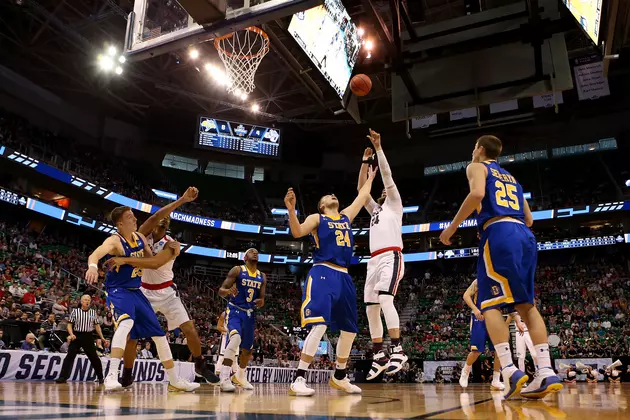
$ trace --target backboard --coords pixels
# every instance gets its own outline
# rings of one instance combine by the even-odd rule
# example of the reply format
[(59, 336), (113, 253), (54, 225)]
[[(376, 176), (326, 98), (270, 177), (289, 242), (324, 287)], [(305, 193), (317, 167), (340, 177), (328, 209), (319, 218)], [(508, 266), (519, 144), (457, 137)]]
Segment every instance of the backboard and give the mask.
[[(322, 4), (324, 0), (207, 0), (200, 2), (188, 0), (134, 0), (134, 11), (129, 15), (125, 44), (125, 52), (128, 58), (135, 61), (146, 59), (194, 44), (207, 41), (249, 26), (261, 24), (268, 21), (281, 18)], [(200, 11), (199, 4), (204, 5)]]

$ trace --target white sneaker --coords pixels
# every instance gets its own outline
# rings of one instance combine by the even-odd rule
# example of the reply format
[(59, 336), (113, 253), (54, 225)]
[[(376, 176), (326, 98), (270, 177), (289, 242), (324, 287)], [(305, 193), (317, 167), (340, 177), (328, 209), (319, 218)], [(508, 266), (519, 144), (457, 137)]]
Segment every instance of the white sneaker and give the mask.
[(543, 368), (536, 371), (534, 378), (525, 391), (521, 390), (520, 395), (527, 398), (536, 399), (541, 399), (550, 394), (560, 391), (563, 387), (562, 382), (560, 379), (551, 368)]
[(192, 392), (200, 387), (199, 383), (190, 382), (183, 378), (179, 378), (175, 383), (169, 382), (168, 391), (176, 392), (180, 391), (188, 392)]
[(110, 375), (109, 375), (105, 378), (104, 383), (105, 391), (117, 391), (122, 389), (123, 388), (116, 376)]
[(237, 385), (246, 390), (253, 390), (254, 388), (252, 384), (248, 382), (246, 375), (244, 373), (242, 376), (237, 373), (232, 376), (232, 382)]
[(220, 383), (220, 391), (223, 392), (234, 392), (236, 388), (232, 382), (231, 378), (227, 376), (227, 378), (222, 379)]
[(288, 391), (289, 395), (296, 396), (312, 396), (315, 392), (315, 390), (307, 386), (305, 378), (298, 376), (290, 386)]
[(505, 389), (505, 385), (500, 381), (494, 381), (491, 383), (491, 387), (496, 390), (502, 391)]
[(329, 385), (333, 388), (338, 389), (344, 391), (349, 394), (359, 394), (363, 391), (358, 386), (351, 384), (347, 376), (341, 380), (337, 380), (333, 375), (329, 381)]
[(460, 376), (459, 383), (462, 388), (467, 388), (469, 379), (470, 371), (466, 370), (467, 369), (462, 369)]

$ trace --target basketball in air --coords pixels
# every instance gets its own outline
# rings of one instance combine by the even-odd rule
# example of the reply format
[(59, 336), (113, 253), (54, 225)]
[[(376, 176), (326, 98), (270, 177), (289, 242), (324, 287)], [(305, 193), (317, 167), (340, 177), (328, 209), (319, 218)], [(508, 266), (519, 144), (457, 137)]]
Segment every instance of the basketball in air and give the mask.
[(370, 77), (364, 74), (358, 74), (351, 79), (350, 84), (350, 88), (354, 95), (361, 97), (365, 96), (369, 93), (372, 87), (372, 83)]

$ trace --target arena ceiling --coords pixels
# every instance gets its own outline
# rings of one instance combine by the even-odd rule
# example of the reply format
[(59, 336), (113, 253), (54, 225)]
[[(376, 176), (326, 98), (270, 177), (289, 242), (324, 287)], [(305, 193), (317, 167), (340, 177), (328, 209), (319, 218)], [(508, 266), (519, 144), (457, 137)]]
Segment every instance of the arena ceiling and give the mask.
[[(8, 0), (0, 4), (0, 49), (4, 52), (1, 63), (72, 103), (98, 109), (103, 114), (138, 124), (158, 124), (166, 116), (207, 114), (235, 120), (252, 119), (248, 103), (257, 102), (263, 112), (257, 117), (262, 120), (294, 123), (303, 130), (308, 130), (342, 124), (355, 124), (346, 113), (334, 113), (341, 109), (339, 99), (286, 31), (287, 19), (270, 22), (263, 28), (270, 34), (272, 49), (260, 66), (256, 78), (256, 90), (245, 104), (208, 82), (198, 69), (199, 63), (191, 62), (184, 54), (170, 53), (140, 62), (128, 63), (122, 76), (105, 76), (96, 69), (96, 57), (106, 44), (122, 45), (125, 33), (127, 15), (133, 6), (130, 0)], [(373, 80), (373, 92), (359, 103), (363, 120), (391, 121), (390, 73), (378, 63), (388, 59), (386, 48), (382, 48), (371, 63), (359, 63), (360, 69), (370, 74)], [(386, 27), (391, 28), (390, 2), (386, 0), (344, 0), (352, 18), (373, 34), (378, 33), (378, 24), (367, 9), (371, 3)], [(449, 20), (466, 14), (465, 0), (421, 0), (423, 5), (419, 25)], [(576, 25), (576, 30), (566, 35), (570, 51), (588, 47), (588, 41)], [(523, 0), (482, 0), (483, 10)], [(199, 45), (203, 56), (217, 58), (212, 42)]]

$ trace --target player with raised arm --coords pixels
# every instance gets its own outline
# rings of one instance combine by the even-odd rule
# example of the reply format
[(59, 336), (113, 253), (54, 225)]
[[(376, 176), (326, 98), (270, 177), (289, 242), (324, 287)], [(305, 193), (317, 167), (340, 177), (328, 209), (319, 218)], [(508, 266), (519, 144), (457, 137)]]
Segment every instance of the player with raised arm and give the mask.
[[(399, 316), (394, 305), (394, 299), (405, 270), (403, 254), (402, 228), (403, 208), (402, 199), (393, 179), (390, 167), (381, 146), (381, 135), (370, 129), (368, 137), (374, 147), (384, 186), (382, 193), (377, 202), (370, 196), (364, 206), (371, 216), (369, 238), (371, 256), (367, 266), (367, 276), (364, 289), (364, 299), (374, 353), (372, 365), (366, 380), (372, 380), (384, 371), (389, 375), (397, 373), (409, 359), (404, 353), (401, 345)], [(368, 148), (364, 153), (358, 183), (359, 191), (367, 180), (367, 172), (373, 156), (372, 149)], [(383, 351), (383, 328), (381, 313), (382, 311), (391, 341), (389, 356)]]
[(346, 367), (354, 339), (358, 331), (358, 318), (356, 302), (356, 289), (348, 270), (353, 252), (353, 237), (351, 223), (369, 198), (373, 180), (377, 171), (369, 168), (367, 180), (352, 204), (340, 212), (338, 199), (333, 195), (327, 195), (321, 198), (318, 203), (319, 214), (311, 214), (300, 224), (295, 211), (296, 197), (293, 189), (289, 189), (284, 200), (289, 216), (289, 223), (292, 236), (297, 239), (311, 234), (316, 245), (313, 254), (313, 266), (309, 272), (303, 292), (303, 301), (301, 307), (301, 327), (313, 326), (305, 339), (294, 382), (289, 386), (289, 395), (300, 396), (312, 396), (315, 391), (306, 385), (306, 372), (329, 325), (332, 330), (341, 330), (336, 349), (337, 358), (335, 371), (329, 382), (331, 387), (353, 394), (361, 393), (361, 389), (350, 383), (346, 373)]
[[(496, 136), (484, 135), (477, 140), (472, 156), (472, 162), (466, 170), (470, 191), (452, 222), (440, 235), (441, 242), (451, 246), (451, 238), (460, 224), (476, 210), (478, 227), (481, 232), (479, 248), (478, 282), (480, 309), (484, 316), (487, 328), (501, 363), (506, 390), (504, 397), (509, 398), (518, 393), (526, 398), (542, 398), (548, 394), (562, 389), (563, 385), (552, 368), (546, 327), (543, 319), (534, 303), (534, 279), (536, 270), (537, 252), (536, 239), (529, 228), (533, 223), (533, 216), (523, 195), (523, 189), (514, 177), (496, 162), (503, 148), (501, 142)], [(528, 328), (536, 350), (537, 369), (531, 384), (521, 392), (521, 388), (530, 378), (514, 366), (509, 344), (509, 329), (505, 323), (500, 308), (505, 306), (515, 307)]]
[[(122, 258), (123, 262), (116, 262), (116, 258), (111, 262), (118, 265), (129, 264), (142, 269), (142, 277), (141, 290), (151, 304), (155, 312), (161, 312), (166, 318), (169, 331), (179, 328), (184, 332), (195, 364), (195, 374), (211, 384), (218, 385), (220, 379), (209, 370), (202, 355), (201, 342), (194, 324), (185, 308), (174, 283), (173, 263), (180, 251), (173, 246), (174, 240), (167, 233), (170, 223), (170, 214), (178, 208), (187, 203), (194, 201), (198, 195), (198, 189), (190, 186), (179, 199), (163, 207), (146, 220), (140, 227), (138, 232), (146, 236), (147, 245), (153, 252), (149, 255), (155, 258), (134, 259)], [(123, 387), (129, 387), (133, 382), (132, 371), (136, 354), (136, 340), (130, 340), (125, 350), (123, 375), (121, 381)]]
[[(479, 357), (481, 353), (485, 351), (486, 342), (490, 351), (494, 353), (495, 351), (488, 334), (483, 315), (479, 309), (478, 291), (477, 280), (475, 279), (463, 294), (463, 299), (472, 312), (470, 324), (470, 352), (467, 357), (465, 365), (460, 374), (459, 383), (463, 388), (467, 388), (469, 376), (472, 371), (472, 366)], [(500, 375), (500, 365), (498, 357), (494, 356), (494, 366), (493, 377), (491, 385), (493, 389), (500, 390), (505, 390), (505, 385), (501, 382)]]
[[(125, 263), (117, 265), (106, 273), (105, 286), (107, 297), (106, 304), (113, 312), (116, 328), (111, 342), (110, 365), (109, 373), (105, 379), (105, 388), (108, 392), (123, 388), (118, 380), (119, 366), (129, 337), (133, 340), (150, 337), (154, 340), (159, 357), (163, 364), (169, 379), (169, 390), (178, 391), (194, 391), (200, 384), (191, 383), (177, 375), (170, 348), (151, 304), (140, 290), (142, 273), (142, 269)], [(117, 233), (109, 237), (88, 258), (88, 268), (85, 277), (89, 285), (98, 282), (98, 263), (102, 258), (125, 257), (139, 259), (152, 253), (143, 234), (137, 232), (137, 221), (130, 207), (122, 206), (114, 209), (111, 214), (111, 219), (117, 229)], [(179, 253), (178, 245), (175, 252)]]
[[(233, 383), (247, 390), (254, 389), (247, 379), (246, 369), (251, 356), (254, 342), (255, 320), (255, 310), (264, 307), (266, 280), (266, 275), (257, 269), (258, 257), (258, 250), (251, 248), (245, 252), (243, 259), (246, 264), (233, 267), (229, 272), (218, 293), (222, 297), (229, 296), (226, 310), (225, 321), (228, 333), (227, 345), (225, 349), (220, 375), (220, 388), (222, 392), (234, 392), (235, 388)], [(231, 379), (232, 365), (240, 348), (239, 366), (234, 375)]]

